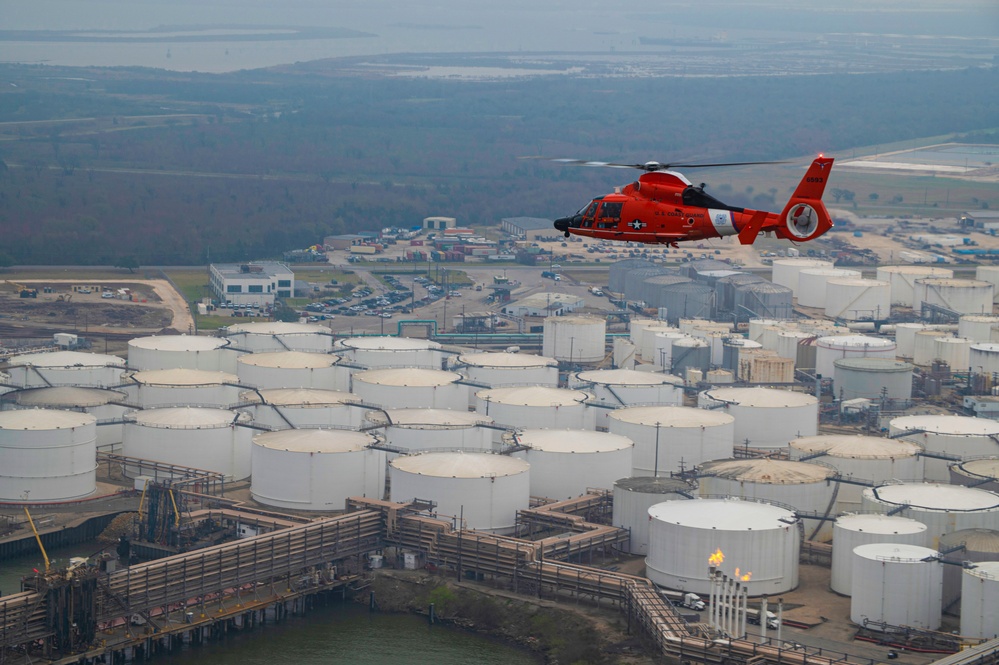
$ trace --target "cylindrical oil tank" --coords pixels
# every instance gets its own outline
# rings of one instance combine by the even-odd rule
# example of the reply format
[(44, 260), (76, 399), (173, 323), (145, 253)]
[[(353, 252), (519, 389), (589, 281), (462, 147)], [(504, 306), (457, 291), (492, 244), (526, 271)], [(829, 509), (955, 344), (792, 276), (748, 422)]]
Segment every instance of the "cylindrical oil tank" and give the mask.
[(241, 384), (258, 388), (310, 388), (340, 390), (348, 390), (350, 373), (346, 368), (338, 365), (341, 359), (338, 355), (296, 351), (276, 351), (241, 355), (237, 360), (237, 375)]
[(336, 345), (337, 351), (346, 360), (353, 364), (368, 368), (410, 367), (441, 368), (441, 345), (429, 340), (398, 337), (356, 337), (338, 341)]
[(746, 357), (748, 351), (753, 351), (763, 348), (761, 343), (746, 338), (733, 336), (724, 339), (722, 343), (722, 358), (721, 367), (730, 371), (738, 378), (739, 372), (739, 368), (740, 358)]
[(968, 638), (995, 639), (999, 634), (999, 562), (987, 562), (962, 571), (962, 590), (960, 634)]
[(925, 330), (929, 327), (925, 324), (912, 322), (903, 322), (895, 325), (895, 339), (897, 347), (896, 353), (897, 357), (908, 358), (913, 358), (915, 349), (915, 337), (918, 332)]
[(189, 369), (142, 370), (129, 375), (124, 389), (141, 409), (165, 406), (205, 406), (221, 408), (228, 408), (238, 402), (240, 391), (245, 389), (238, 385), (238, 375), (220, 371)]
[(930, 366), (936, 358), (937, 346), (937, 340), (947, 333), (934, 329), (929, 328), (916, 332), (914, 337), (913, 364), (921, 366)]
[(969, 353), (969, 363), (973, 370), (977, 372), (991, 374), (999, 373), (999, 343), (978, 343), (971, 345)]
[(976, 343), (980, 343), (999, 342), (999, 316), (985, 315), (977, 315), (969, 314), (961, 316), (959, 320), (957, 333), (959, 337), (970, 339)]
[(174, 369), (193, 369), (234, 372), (237, 353), (229, 348), (230, 342), (224, 338), (188, 335), (164, 335), (135, 338), (128, 342), (128, 365), (130, 369), (140, 371)]
[(999, 296), (999, 265), (978, 265), (976, 267), (975, 280), (984, 281), (992, 284), (995, 290), (994, 292)]
[(891, 314), (891, 290), (888, 282), (856, 278), (834, 278), (827, 280), (825, 313), (827, 317), (849, 321), (866, 320), (881, 320), (889, 318)]
[(608, 427), (608, 418), (612, 408), (599, 408), (606, 407), (617, 408), (644, 405), (669, 405), (680, 406), (683, 402), (683, 380), (672, 375), (624, 369), (610, 369), (608, 370), (592, 370), (575, 373), (575, 379), (570, 381), (570, 388), (586, 390), (595, 396), (591, 403), (595, 411), (595, 426), (604, 428)]
[(553, 358), (522, 353), (463, 353), (457, 359), (456, 369), (464, 374), (471, 382), (491, 387), (518, 385), (537, 385), (558, 387), (558, 362)]
[(332, 348), (333, 337), (330, 328), (317, 324), (277, 321), (267, 322), (241, 323), (228, 326), (224, 331), (225, 337), (231, 340), (233, 346), (253, 353), (266, 352), (295, 351), (318, 353), (329, 353)]
[(802, 270), (820, 268), (829, 269), (834, 267), (833, 262), (825, 260), (804, 258), (780, 258), (773, 261), (772, 283), (783, 285), (791, 289), (794, 296), (799, 298), (799, 275)]
[[(836, 470), (829, 466), (817, 463), (763, 458), (751, 459), (724, 459), (705, 462), (697, 467), (700, 497), (709, 498), (732, 497), (770, 502), (790, 506), (800, 513), (818, 514), (824, 518), (834, 517), (833, 505)], [(804, 519), (804, 533), (807, 540), (827, 541), (831, 536), (831, 525), (827, 520)]]
[(661, 267), (649, 267), (645, 268), (638, 268), (628, 273), (624, 278), (624, 286), (623, 293), (626, 299), (635, 301), (640, 300), (640, 295), (644, 287), (644, 281), (649, 278), (660, 275), (675, 275), (677, 271), (672, 271)]
[(913, 307), (915, 303), (915, 283), (917, 279), (932, 278), (953, 278), (953, 271), (945, 268), (921, 265), (878, 266), (876, 273), (876, 279), (890, 283), (892, 304), (907, 307)]
[(91, 414), (51, 409), (24, 409), (0, 412), (0, 502), (31, 504), (59, 502), (83, 498), (96, 493), (96, 418)]
[(462, 528), (506, 534), (515, 530), (517, 511), (529, 508), (530, 499), (530, 465), (525, 461), (507, 456), (486, 453), (433, 452), (399, 457), (389, 462), (390, 492), (392, 502), (409, 502), (416, 498), (435, 501), (437, 514), (462, 519)]
[(818, 338), (816, 342), (816, 371), (824, 377), (834, 377), (834, 360), (851, 357), (873, 357), (895, 359), (896, 347), (895, 342), (889, 339), (857, 335), (845, 335), (843, 336), (828, 336)]
[[(777, 333), (783, 330), (795, 329), (795, 324), (790, 321), (766, 318), (751, 318), (749, 324), (748, 339), (761, 343), (764, 348), (769, 348), (769, 341), (776, 338)], [(766, 337), (770, 334), (770, 338)]]
[(310, 388), (269, 388), (242, 392), (240, 396), (240, 402), (247, 404), (255, 425), (273, 429), (302, 428), (355, 428), (361, 425), (364, 409), (354, 406), (362, 400), (358, 397), (348, 392)]
[(926, 547), (900, 543), (873, 543), (858, 546), (854, 549), (850, 620), (856, 624), (877, 630), (879, 625), (904, 626), (926, 630), (937, 630), (941, 623), (942, 567), (937, 551)]
[(610, 266), (608, 272), (608, 287), (611, 292), (618, 294), (623, 294), (625, 290), (625, 280), (627, 276), (636, 271), (643, 269), (656, 268), (655, 264), (648, 260), (644, 259), (625, 259), (614, 262)]
[(266, 505), (287, 509), (334, 511), (345, 510), (347, 497), (358, 496), (382, 499), (385, 487), (385, 453), (368, 447), (378, 442), (378, 438), (370, 434), (350, 431), (315, 429), (296, 429), (261, 433), (253, 436), (251, 495), (253, 499)]
[(733, 312), (735, 305), (735, 294), (737, 286), (753, 283), (757, 283), (767, 281), (758, 275), (746, 273), (737, 273), (735, 274), (722, 277), (714, 282), (716, 311), (719, 313), (729, 313)]
[(735, 418), (735, 445), (753, 448), (776, 448), (785, 446), (791, 439), (817, 434), (818, 401), (814, 396), (791, 391), (759, 387), (749, 388), (734, 388), (715, 388), (704, 391), (698, 395), (698, 407), (719, 407), (718, 411), (727, 412)]
[(842, 278), (862, 278), (862, 273), (856, 270), (832, 268), (811, 268), (800, 271), (798, 277), (800, 287), (797, 292), (798, 304), (804, 307), (818, 308), (824, 310), (826, 306), (826, 288), (829, 279)]
[(606, 356), (606, 319), (592, 316), (582, 316), (571, 315), (567, 316), (545, 318), (543, 325), (542, 355), (570, 363), (587, 363), (601, 361)]
[(965, 370), (969, 367), (970, 357), (970, 351), (973, 341), (965, 338), (944, 336), (934, 339), (934, 358), (944, 361), (955, 371)]
[(639, 287), (639, 290), (636, 299), (644, 301), (647, 307), (657, 309), (661, 307), (668, 307), (665, 303), (663, 293), (666, 288), (678, 284), (689, 283), (694, 281), (687, 277), (671, 274), (664, 274), (646, 278)]
[[(890, 436), (897, 438), (902, 436), (906, 439), (919, 443), (928, 453), (949, 455), (961, 460), (999, 454), (999, 422), (989, 419), (950, 415), (915, 415), (898, 417), (889, 422)], [(925, 480), (937, 482), (950, 482), (948, 467), (949, 461), (945, 459), (927, 458), (924, 470)]]
[(833, 527), (833, 541), (830, 589), (836, 593), (850, 597), (852, 590), (854, 548), (871, 543), (899, 543), (920, 546), (925, 546), (927, 540), (925, 524), (911, 518), (874, 514), (859, 514), (853, 513), (838, 516)]
[(386, 445), (410, 452), (421, 452), (437, 450), (447, 450), (490, 451), (493, 446), (492, 418), (481, 414), (457, 410), (400, 408), (368, 411), (364, 417), (371, 426), (381, 426)]
[(99, 422), (115, 422), (115, 424), (103, 424), (96, 428), (96, 447), (109, 452), (119, 452), (122, 436), (121, 420), (124, 414), (131, 409), (126, 393), (117, 390), (67, 386), (54, 386), (56, 387), (35, 388), (16, 391), (6, 394), (2, 406), (3, 410), (22, 409), (50, 409), (74, 411), (90, 414)]
[(511, 427), (573, 429), (594, 429), (594, 412), (586, 406), (593, 398), (592, 394), (585, 391), (536, 386), (489, 388), (476, 392), (476, 412), (492, 417), (498, 424)]
[(647, 362), (656, 362), (662, 360), (656, 356), (657, 341), (660, 335), (667, 335), (675, 337), (688, 336), (677, 328), (671, 326), (665, 322), (662, 322), (657, 325), (644, 325), (639, 327), (635, 335), (638, 340), (636, 346), (641, 357)]
[[(999, 561), (999, 531), (988, 529), (965, 529), (946, 534), (939, 539), (939, 550), (945, 554), (945, 559), (953, 564), (993, 562)], [(946, 614), (961, 614), (961, 577), (962, 565), (949, 565), (944, 568), (943, 581), (943, 609)]]
[(914, 309), (919, 313), (924, 303), (937, 306), (963, 314), (992, 314), (994, 288), (991, 283), (967, 279), (924, 278), (916, 280), (914, 288)]
[[(242, 480), (250, 475), (250, 450), (253, 431), (246, 426), (250, 421), (249, 414), (219, 409), (191, 407), (169, 407), (131, 412), (125, 416), (122, 451), (125, 456), (167, 464), (222, 473), (227, 480)], [(130, 477), (141, 475), (172, 476), (170, 472), (155, 473), (137, 464), (126, 464), (125, 474)]]
[(125, 360), (112, 355), (87, 353), (74, 351), (58, 351), (49, 353), (37, 353), (17, 355), (10, 359), (7, 370), (11, 385), (23, 388), (34, 388), (59, 386), (98, 387), (113, 387), (121, 383), (122, 374), (125, 369)]
[(705, 372), (710, 368), (711, 352), (710, 344), (705, 340), (693, 337), (675, 340), (671, 346), (671, 373), (678, 376), (684, 376), (688, 369), (695, 369)]
[(971, 486), (999, 493), (999, 457), (992, 456), (988, 457), (968, 460), (954, 464), (949, 467), (950, 475), (950, 483), (958, 485)]
[[(793, 460), (807, 459), (820, 461), (836, 469), (843, 478), (849, 481), (872, 482), (878, 485), (894, 480), (915, 481), (922, 480), (924, 463), (920, 454), (923, 450), (918, 444), (903, 440), (857, 435), (822, 434), (792, 440), (789, 444), (789, 457)], [(840, 484), (836, 494), (835, 512), (858, 511), (861, 506), (861, 495), (863, 486), (845, 482)]]
[(366, 403), (386, 408), (414, 408), (467, 409), (469, 401), (468, 386), (460, 382), (463, 378), (461, 374), (437, 369), (417, 368), (384, 368), (363, 371), (354, 374), (352, 378), (352, 392)]
[(614, 483), (612, 526), (629, 530), (630, 536), (626, 551), (633, 555), (647, 555), (649, 542), (649, 508), (665, 501), (691, 499), (696, 499), (696, 485), (680, 478), (643, 476), (621, 478)]
[(672, 589), (701, 594), (710, 594), (709, 557), (720, 551), (724, 559), (718, 568), (730, 577), (748, 575), (749, 579), (742, 582), (750, 596), (781, 594), (798, 586), (799, 535), (796, 515), (792, 511), (765, 503), (732, 499), (697, 499), (662, 502), (649, 508), (649, 552), (646, 558), (646, 576), (656, 584)]
[(618, 409), (609, 413), (608, 428), (610, 432), (624, 436), (635, 442), (632, 476), (657, 476), (691, 469), (695, 466), (709, 460), (732, 457), (735, 418), (722, 412), (679, 406), (645, 406)]
[(879, 399), (883, 397), (894, 400), (908, 400), (912, 397), (913, 364), (885, 357), (848, 357), (834, 360), (834, 395), (845, 400), (858, 398)]
[(672, 368), (673, 345), (678, 339), (691, 338), (688, 334), (675, 329), (670, 331), (657, 332), (653, 334), (652, 351), (652, 358), (642, 355), (645, 360), (650, 361), (658, 368)]
[(799, 355), (801, 347), (806, 340), (814, 340), (815, 336), (808, 332), (797, 330), (790, 330), (786, 331), (781, 331), (776, 334), (776, 341), (774, 350), (780, 357), (793, 360), (797, 366), (799, 360)]
[(999, 521), (999, 495), (981, 489), (930, 483), (898, 483), (863, 489), (862, 497), (862, 511), (869, 512), (900, 514), (915, 519), (927, 525), (928, 546), (937, 548), (940, 537), (947, 533), (970, 528), (993, 528)]
[(714, 289), (706, 284), (695, 282), (689, 282), (664, 286), (660, 291), (659, 307), (666, 309), (666, 319), (673, 324), (682, 318), (709, 317), (714, 314)]
[(530, 465), (530, 495), (559, 500), (566, 499), (585, 494), (588, 488), (611, 489), (617, 479), (631, 474), (634, 443), (625, 436), (604, 432), (574, 430), (528, 429), (508, 433), (505, 437), (510, 445), (528, 446), (528, 449), (514, 453), (515, 457), (527, 461)]
[(659, 319), (635, 318), (628, 321), (628, 328), (629, 340), (639, 348), (642, 342), (642, 336), (647, 329), (665, 326), (667, 330), (673, 330), (674, 328), (664, 321)]

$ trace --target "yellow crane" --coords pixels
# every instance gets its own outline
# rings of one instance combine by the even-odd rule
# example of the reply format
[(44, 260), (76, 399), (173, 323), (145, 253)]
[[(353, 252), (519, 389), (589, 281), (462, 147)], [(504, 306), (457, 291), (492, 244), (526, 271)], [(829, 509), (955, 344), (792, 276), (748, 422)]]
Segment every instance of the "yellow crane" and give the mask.
[(24, 510), (25, 514), (33, 532), (43, 557), (45, 565), (45, 572), (48, 573), (50, 568), (50, 561), (43, 545), (39, 534), (32, 519), (27, 507), (25, 505)]

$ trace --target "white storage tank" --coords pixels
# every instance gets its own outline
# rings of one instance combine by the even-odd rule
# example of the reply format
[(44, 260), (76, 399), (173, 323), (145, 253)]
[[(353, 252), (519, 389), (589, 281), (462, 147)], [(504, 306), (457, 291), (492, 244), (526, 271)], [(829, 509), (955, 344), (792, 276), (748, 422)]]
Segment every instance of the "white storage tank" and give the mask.
[(542, 355), (561, 361), (572, 363), (587, 363), (601, 361), (606, 356), (606, 319), (588, 316), (570, 315), (558, 317), (547, 317), (543, 324), (543, 334)]
[[(586, 390), (595, 396), (589, 404), (617, 408), (642, 405), (664, 405), (681, 406), (683, 401), (683, 379), (672, 375), (624, 369), (579, 371), (570, 382), (570, 388)], [(594, 406), (596, 427), (607, 428), (609, 424), (607, 418), (613, 410)]]
[(976, 371), (991, 374), (999, 373), (999, 343), (979, 343), (971, 345), (969, 353), (969, 362), (972, 368)]
[(917, 279), (930, 278), (953, 278), (953, 271), (945, 268), (921, 265), (900, 265), (896, 266), (885, 266), (877, 268), (876, 279), (889, 282), (890, 286), (892, 304), (912, 308), (915, 303), (915, 283)]
[[(180, 466), (205, 470), (223, 474), (227, 480), (242, 480), (250, 475), (250, 450), (253, 431), (246, 426), (250, 421), (249, 414), (220, 409), (189, 407), (169, 407), (133, 412), (125, 415), (122, 452), (125, 456)], [(148, 470), (134, 465), (126, 465), (125, 475), (133, 478), (139, 475), (152, 475)]]
[(816, 371), (824, 377), (830, 378), (834, 376), (835, 360), (844, 358), (871, 357), (895, 359), (896, 355), (896, 343), (889, 339), (858, 335), (845, 335), (843, 336), (827, 336), (818, 338), (816, 342)]
[(529, 429), (507, 433), (504, 438), (509, 445), (528, 446), (527, 450), (515, 452), (514, 456), (528, 462), (531, 468), (530, 477), (531, 495), (560, 500), (582, 495), (590, 488), (611, 489), (616, 480), (631, 473), (634, 443), (625, 436), (604, 432), (576, 430)]
[(849, 597), (852, 592), (854, 549), (859, 546), (873, 543), (902, 544), (925, 546), (927, 541), (927, 526), (916, 520), (906, 517), (875, 514), (842, 514), (836, 519), (833, 529), (833, 543), (830, 587), (833, 592)]
[(639, 340), (636, 345), (642, 359), (646, 362), (662, 362), (662, 352), (656, 349), (665, 343), (660, 341), (660, 337), (664, 335), (670, 338), (687, 337), (687, 333), (669, 325), (665, 321), (662, 324), (645, 327), (640, 331)]
[(297, 429), (262, 433), (253, 436), (251, 496), (255, 500), (266, 505), (285, 509), (317, 511), (343, 511), (346, 507), (346, 498), (353, 496), (360, 496), (382, 499), (385, 487), (385, 453), (368, 447), (378, 442), (378, 438), (370, 434), (349, 431), (317, 429)]
[(824, 310), (826, 306), (826, 291), (828, 280), (836, 278), (860, 278), (862, 273), (856, 270), (831, 268), (810, 268), (798, 272), (799, 287), (797, 291), (798, 305), (805, 307), (819, 308)]
[(897, 347), (897, 356), (910, 359), (914, 358), (915, 346), (915, 337), (918, 332), (925, 330), (929, 327), (925, 324), (913, 322), (903, 322), (895, 325), (895, 339)]
[(665, 501), (691, 499), (695, 499), (697, 490), (695, 485), (681, 478), (642, 476), (620, 478), (614, 484), (612, 526), (629, 530), (630, 536), (626, 550), (630, 555), (648, 555), (650, 515), (648, 511), (653, 506)]
[(947, 333), (935, 329), (929, 328), (915, 332), (914, 341), (913, 363), (920, 366), (930, 366), (936, 358), (937, 346), (937, 340)]
[(229, 339), (234, 347), (254, 353), (265, 352), (296, 351), (319, 353), (328, 353), (332, 350), (333, 337), (330, 329), (319, 324), (274, 321), (266, 322), (239, 323), (224, 328), (224, 336)]
[(906, 626), (926, 630), (937, 630), (941, 623), (942, 567), (937, 551), (926, 547), (899, 543), (872, 543), (858, 546), (854, 549), (853, 576), (851, 587), (851, 619), (855, 624), (878, 630), (878, 624), (893, 626)]
[[(992, 562), (999, 561), (999, 531), (988, 529), (965, 529), (946, 534), (939, 539), (939, 550), (944, 553), (946, 561), (957, 564)], [(943, 611), (948, 614), (961, 614), (961, 605), (958, 601), (961, 597), (961, 565), (949, 565), (944, 568), (943, 583)]]
[(914, 308), (918, 313), (924, 303), (941, 307), (963, 314), (992, 314), (994, 288), (991, 283), (976, 280), (936, 278), (916, 279), (914, 290), (915, 294)]
[(773, 261), (772, 282), (790, 288), (794, 297), (799, 297), (799, 275), (802, 270), (811, 269), (830, 269), (834, 267), (833, 262), (825, 260), (804, 258), (780, 258)]
[(258, 388), (310, 388), (340, 390), (348, 391), (350, 375), (348, 369), (339, 365), (341, 359), (339, 355), (304, 352), (300, 351), (276, 351), (241, 355), (237, 361), (237, 375), (241, 384)]
[(882, 397), (893, 400), (910, 400), (912, 396), (913, 364), (885, 357), (848, 357), (834, 360), (833, 364), (834, 396), (846, 400), (861, 398), (880, 400)]
[(967, 314), (960, 317), (957, 332), (959, 337), (970, 339), (976, 343), (982, 343), (999, 342), (999, 316)]
[(973, 459), (954, 464), (949, 467), (951, 484), (971, 486), (999, 493), (999, 457), (991, 456), (984, 458)]
[(576, 429), (594, 429), (595, 415), (587, 403), (593, 399), (592, 393), (584, 391), (534, 386), (485, 389), (475, 393), (476, 412), (492, 417), (497, 424), (510, 427)]
[(960, 634), (967, 638), (994, 639), (999, 635), (999, 562), (987, 562), (962, 571), (962, 590)]
[(655, 367), (659, 369), (672, 367), (673, 353), (673, 346), (676, 341), (680, 339), (687, 339), (691, 338), (689, 334), (676, 330), (671, 331), (666, 331), (656, 332), (653, 336), (652, 358), (646, 359), (652, 361)]
[[(725, 459), (706, 462), (697, 467), (700, 496), (706, 498), (732, 497), (769, 502), (789, 506), (799, 512), (817, 514), (827, 518), (834, 517), (833, 500), (837, 482), (833, 481), (837, 470), (824, 464), (765, 458), (749, 459)], [(831, 524), (826, 520), (804, 519), (804, 535), (807, 540), (825, 541), (831, 537)]]
[(987, 282), (993, 285), (995, 290), (994, 292), (999, 296), (999, 266), (995, 265), (980, 265), (976, 267), (975, 279), (981, 281)]
[(799, 354), (802, 345), (809, 340), (814, 340), (815, 336), (808, 332), (797, 330), (779, 331), (776, 336), (775, 348), (773, 349), (779, 357), (793, 360), (797, 365), (799, 361)]
[(891, 290), (888, 282), (858, 278), (832, 278), (827, 281), (825, 316), (848, 321), (888, 319), (891, 315)]
[(87, 353), (74, 351), (58, 351), (47, 353), (21, 354), (10, 359), (7, 371), (11, 385), (23, 388), (34, 388), (58, 386), (100, 387), (112, 387), (120, 384), (125, 365), (125, 360), (112, 355)]
[(441, 368), (441, 344), (427, 340), (399, 337), (386, 337), (358, 337), (341, 340), (336, 343), (337, 353), (341, 354), (345, 360), (353, 364), (368, 368), (411, 367)]
[(456, 369), (464, 374), (470, 382), (492, 387), (516, 385), (537, 385), (558, 387), (558, 362), (552, 358), (522, 353), (484, 353), (464, 353), (459, 356)]
[(228, 408), (237, 403), (242, 387), (238, 385), (238, 376), (226, 372), (191, 369), (140, 370), (129, 376), (124, 388), (139, 408), (152, 408), (164, 406), (206, 406), (222, 408)]
[(357, 406), (361, 398), (347, 392), (309, 388), (271, 388), (246, 391), (240, 394), (240, 401), (247, 405), (246, 410), (252, 414), (255, 425), (276, 430), (294, 428), (358, 428), (361, 424), (365, 410)]
[(493, 421), (491, 417), (466, 411), (435, 409), (401, 409), (369, 410), (365, 415), (365, 420), (372, 426), (381, 426), (386, 445), (412, 452), (443, 450), (489, 451), (493, 448)]
[(530, 503), (530, 465), (525, 461), (507, 456), (484, 453), (433, 452), (399, 457), (389, 463), (391, 502), (409, 502), (416, 499), (435, 501), (437, 515), (463, 518), (462, 527), (503, 534), (510, 533), (515, 529), (517, 511), (527, 509)]
[(128, 341), (128, 365), (130, 369), (140, 371), (182, 368), (234, 372), (237, 353), (229, 348), (230, 342), (224, 338), (190, 335), (163, 335), (136, 338)]
[(814, 396), (792, 391), (759, 387), (749, 388), (713, 388), (698, 394), (698, 406), (702, 408), (710, 407), (722, 412), (727, 412), (735, 418), (735, 443), (736, 447), (762, 448), (771, 449), (785, 446), (791, 439), (817, 434), (818, 412), (818, 401)]
[(955, 371), (967, 370), (969, 368), (970, 356), (970, 351), (973, 341), (965, 338), (944, 336), (934, 339), (934, 358), (944, 361)]
[(122, 427), (120, 421), (124, 414), (134, 407), (127, 402), (127, 396), (124, 392), (108, 389), (65, 386), (49, 387), (20, 390), (6, 395), (2, 404), (3, 410), (24, 409), (51, 409), (81, 412), (91, 415), (99, 422), (119, 421), (114, 424), (105, 424), (96, 427), (96, 447), (107, 452), (119, 452), (122, 436)]
[(0, 502), (20, 504), (37, 504), (70, 501), (92, 495), (96, 492), (96, 418), (90, 414), (50, 409), (24, 409), (0, 412)]
[(748, 578), (742, 581), (750, 596), (774, 595), (790, 591), (798, 586), (799, 537), (797, 518), (793, 512), (770, 504), (734, 499), (697, 499), (662, 502), (649, 508), (649, 552), (646, 558), (646, 576), (656, 584), (667, 588), (705, 595), (710, 594), (709, 558), (720, 552), (724, 560), (717, 568), (730, 577)]
[(999, 522), (999, 495), (975, 488), (928, 483), (898, 483), (863, 489), (862, 497), (862, 510), (866, 512), (891, 513), (913, 518), (927, 525), (928, 544), (932, 547), (938, 547), (938, 541), (944, 534), (963, 529), (978, 528), (991, 529)]
[[(929, 453), (940, 453), (956, 457), (960, 460), (999, 454), (999, 422), (989, 419), (952, 415), (914, 415), (899, 417), (891, 420), (889, 424), (890, 436), (897, 438), (904, 435), (905, 439), (919, 443)], [(939, 482), (950, 482), (948, 467), (949, 461), (943, 459), (927, 458), (925, 465), (925, 480)]]
[[(918, 444), (905, 440), (856, 435), (821, 434), (792, 440), (789, 444), (789, 457), (793, 460), (816, 460), (835, 468), (843, 478), (880, 485), (893, 480), (917, 481), (923, 478), (924, 460), (920, 455), (922, 449)], [(862, 486), (849, 483), (841, 483), (836, 493), (835, 513), (860, 510)]]
[(711, 363), (711, 348), (709, 343), (702, 339), (691, 337), (675, 340), (671, 346), (671, 365), (670, 370), (674, 375), (685, 376), (687, 369), (695, 369), (704, 372), (708, 371)]
[(691, 469), (695, 466), (709, 460), (731, 457), (733, 453), (735, 419), (726, 413), (680, 406), (645, 406), (618, 409), (610, 413), (608, 420), (608, 429), (612, 433), (624, 436), (635, 442), (632, 476), (658, 476)]
[(437, 369), (417, 368), (384, 368), (363, 371), (354, 374), (352, 378), (352, 392), (366, 403), (388, 408), (416, 408), (467, 409), (469, 401), (469, 387), (460, 382), (464, 378), (461, 374)]
[(637, 347), (641, 348), (642, 338), (645, 330), (652, 328), (656, 328), (663, 327), (669, 330), (675, 329), (665, 321), (660, 319), (632, 318), (628, 323), (629, 340)]

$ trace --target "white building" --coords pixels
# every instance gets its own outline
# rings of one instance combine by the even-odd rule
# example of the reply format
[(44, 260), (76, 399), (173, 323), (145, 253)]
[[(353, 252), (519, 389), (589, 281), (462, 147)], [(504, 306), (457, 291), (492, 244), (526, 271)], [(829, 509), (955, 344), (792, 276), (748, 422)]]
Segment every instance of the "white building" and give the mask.
[(503, 312), (509, 315), (522, 317), (529, 316), (541, 317), (560, 316), (570, 313), (583, 306), (584, 301), (581, 297), (563, 293), (540, 292), (530, 295), (520, 300), (505, 306)]
[(291, 298), (294, 293), (295, 279), (293, 271), (285, 264), (277, 262), (253, 262), (246, 264), (211, 264), (210, 269), (210, 281), (212, 290), (219, 301), (241, 306), (250, 305), (273, 306), (276, 298)]

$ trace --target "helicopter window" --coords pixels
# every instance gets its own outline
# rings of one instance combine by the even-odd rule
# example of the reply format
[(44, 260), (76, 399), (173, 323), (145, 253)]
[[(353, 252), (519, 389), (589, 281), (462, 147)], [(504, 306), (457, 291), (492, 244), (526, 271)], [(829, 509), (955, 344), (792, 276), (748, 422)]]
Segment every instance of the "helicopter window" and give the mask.
[(616, 221), (620, 220), (623, 206), (623, 203), (617, 202), (618, 203), (608, 202), (603, 205), (601, 216), (605, 219), (611, 219)]
[(682, 196), (682, 200), (684, 205), (714, 208), (729, 208), (725, 204), (705, 192), (702, 187), (689, 186), (684, 189)]

